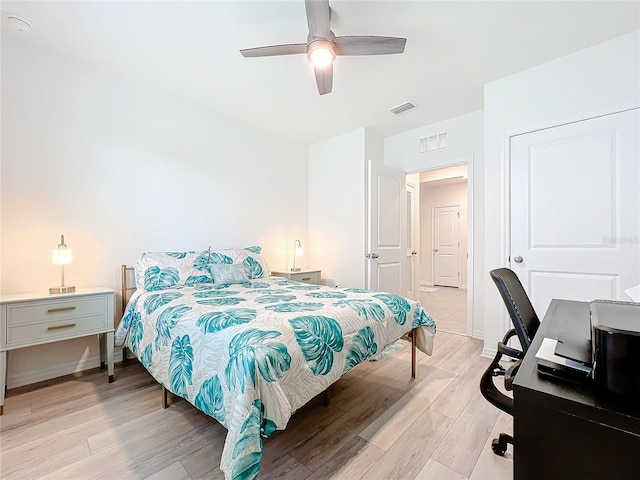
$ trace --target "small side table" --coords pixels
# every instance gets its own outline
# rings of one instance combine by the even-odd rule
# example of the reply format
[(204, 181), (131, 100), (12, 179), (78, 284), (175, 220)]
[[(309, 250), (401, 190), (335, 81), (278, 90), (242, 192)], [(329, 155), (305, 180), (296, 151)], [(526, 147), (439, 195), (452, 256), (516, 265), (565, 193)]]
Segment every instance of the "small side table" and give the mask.
[(3, 414), (7, 372), (7, 356), (9, 351), (21, 348), (39, 345), (97, 334), (100, 335), (100, 346), (101, 368), (105, 368), (106, 361), (109, 383), (114, 382), (114, 291), (108, 288), (84, 288), (72, 293), (58, 295), (42, 293), (32, 293), (4, 295), (0, 297), (1, 322), (0, 327), (0, 415)]
[(291, 272), (289, 271), (272, 271), (272, 276), (284, 277), (291, 280), (296, 281), (313, 284), (321, 284), (321, 270), (302, 270), (300, 271)]

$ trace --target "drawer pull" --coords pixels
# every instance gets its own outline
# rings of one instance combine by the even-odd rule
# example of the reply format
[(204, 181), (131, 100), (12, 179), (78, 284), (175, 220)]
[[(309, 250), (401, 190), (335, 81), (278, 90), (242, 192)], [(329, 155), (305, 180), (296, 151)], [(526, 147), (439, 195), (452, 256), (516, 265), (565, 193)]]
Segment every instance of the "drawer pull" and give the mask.
[(77, 325), (74, 323), (70, 323), (72, 324), (68, 324), (52, 326), (48, 327), (49, 332), (50, 331), (62, 329), (75, 327)]
[(75, 306), (71, 306), (69, 307), (65, 307), (48, 309), (48, 313), (53, 313), (67, 311), (71, 311), (76, 309), (76, 307)]
[(301, 279), (304, 281), (312, 280), (311, 279), (311, 277), (305, 277)]

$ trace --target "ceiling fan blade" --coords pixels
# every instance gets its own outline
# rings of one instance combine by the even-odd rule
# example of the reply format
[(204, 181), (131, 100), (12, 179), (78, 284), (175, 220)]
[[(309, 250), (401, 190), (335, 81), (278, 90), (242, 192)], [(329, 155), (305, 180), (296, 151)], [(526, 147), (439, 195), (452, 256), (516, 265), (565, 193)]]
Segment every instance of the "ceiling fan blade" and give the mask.
[(252, 48), (240, 50), (240, 53), (245, 57), (257, 57), (274, 56), (296, 54), (307, 54), (307, 48), (306, 44), (284, 44), (282, 45), (275, 45)]
[(320, 95), (331, 93), (332, 89), (333, 69), (333, 64), (329, 64), (328, 66), (320, 67), (315, 67), (314, 69), (318, 90)]
[(403, 53), (406, 42), (406, 38), (377, 36), (341, 36), (335, 38), (336, 49), (335, 50), (336, 55), (373, 55), (394, 54)]
[(330, 27), (330, 9), (328, 0), (305, 0), (306, 12), (309, 31), (309, 38), (318, 37), (329, 39), (331, 38)]

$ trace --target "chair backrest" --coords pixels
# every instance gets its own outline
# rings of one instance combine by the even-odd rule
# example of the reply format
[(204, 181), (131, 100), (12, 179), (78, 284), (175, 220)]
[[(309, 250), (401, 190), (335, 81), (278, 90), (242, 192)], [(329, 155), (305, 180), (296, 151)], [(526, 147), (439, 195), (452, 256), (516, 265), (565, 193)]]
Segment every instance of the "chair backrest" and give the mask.
[(515, 273), (511, 270), (507, 268), (501, 268), (490, 271), (490, 275), (498, 289), (507, 309), (524, 352), (528, 349), (539, 326), (540, 322), (526, 293), (520, 281)]

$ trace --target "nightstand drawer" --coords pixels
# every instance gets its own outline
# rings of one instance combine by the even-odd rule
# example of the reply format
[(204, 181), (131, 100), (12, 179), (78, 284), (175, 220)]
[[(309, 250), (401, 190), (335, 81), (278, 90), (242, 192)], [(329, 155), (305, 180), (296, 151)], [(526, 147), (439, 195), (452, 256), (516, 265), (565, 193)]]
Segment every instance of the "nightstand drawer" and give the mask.
[(321, 270), (304, 270), (295, 272), (285, 271), (272, 271), (272, 276), (283, 277), (295, 281), (313, 284), (321, 284)]
[(18, 345), (40, 343), (46, 343), (59, 340), (66, 338), (73, 338), (89, 334), (94, 331), (98, 333), (104, 332), (109, 327), (109, 320), (106, 312), (87, 316), (76, 316), (72, 318), (62, 318), (45, 322), (38, 323), (7, 326), (6, 345), (9, 347)]
[(315, 271), (313, 272), (292, 272), (289, 277), (290, 281), (291, 280), (308, 283), (313, 284), (320, 284), (321, 279), (320, 278), (320, 271)]
[(37, 303), (13, 304), (7, 306), (7, 324), (9, 327), (35, 324), (40, 323), (57, 323), (74, 318), (83, 317), (99, 314), (105, 317), (108, 310), (108, 300), (110, 300), (110, 296), (99, 296), (101, 297), (82, 298), (54, 299)]

